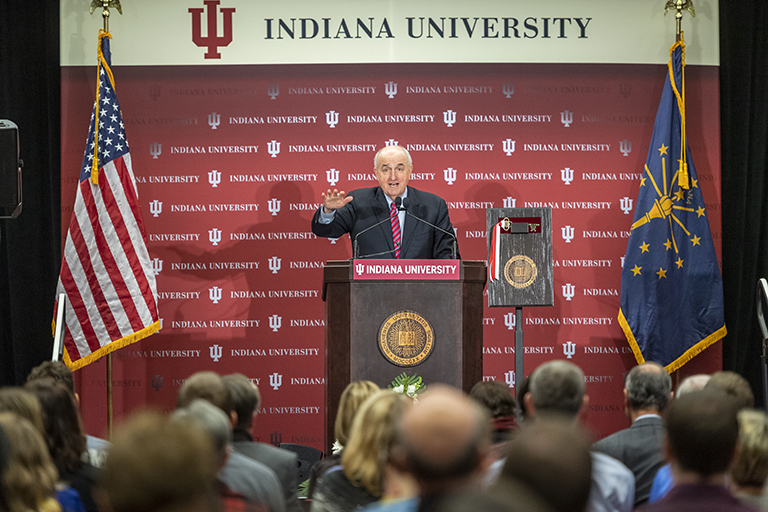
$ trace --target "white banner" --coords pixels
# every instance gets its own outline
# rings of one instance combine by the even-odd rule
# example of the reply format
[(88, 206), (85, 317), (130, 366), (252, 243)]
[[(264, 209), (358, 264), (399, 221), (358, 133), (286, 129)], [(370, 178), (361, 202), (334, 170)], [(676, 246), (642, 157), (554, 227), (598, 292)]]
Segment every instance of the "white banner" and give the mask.
[[(109, 28), (117, 40), (113, 48), (119, 55), (116, 65), (221, 65), (338, 63), (441, 63), (452, 62), (495, 63), (607, 63), (662, 64), (668, 62), (668, 50), (675, 38), (675, 11), (664, 14), (664, 1), (623, 0), (479, 0), (475, 1), (449, 0), (415, 2), (411, 0), (318, 2), (314, 0), (294, 0), (287, 2), (256, 0), (127, 0), (122, 3), (123, 15), (112, 9)], [(102, 27), (101, 9), (88, 16), (89, 0), (61, 1), (61, 66), (94, 65), (96, 32)], [(684, 11), (683, 26), (686, 36), (688, 64), (719, 65), (718, 0), (696, 0), (696, 18)]]

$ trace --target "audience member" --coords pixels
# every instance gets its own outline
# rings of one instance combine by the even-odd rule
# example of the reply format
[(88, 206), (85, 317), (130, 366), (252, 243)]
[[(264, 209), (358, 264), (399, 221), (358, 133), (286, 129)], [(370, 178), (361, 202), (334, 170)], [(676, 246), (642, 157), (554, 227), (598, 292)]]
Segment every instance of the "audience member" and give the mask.
[(517, 397), (517, 403), (520, 410), (520, 419), (523, 423), (528, 417), (528, 412), (525, 406), (524, 399), (525, 394), (529, 392), (530, 380), (530, 375), (525, 377), (524, 377), (517, 387), (516, 391)]
[[(654, 478), (648, 502), (653, 503), (657, 501), (667, 494), (674, 484), (671, 469), (671, 465), (667, 463), (659, 469)], [(687, 377), (683, 380), (678, 387), (675, 396), (679, 397), (694, 391), (698, 391), (703, 390), (712, 375), (702, 374), (698, 374)]]
[[(231, 424), (224, 412), (206, 400), (196, 399), (189, 404), (182, 408), (177, 409), (171, 416), (171, 421), (176, 423), (189, 424), (206, 432), (213, 443), (214, 455), (217, 471), (225, 467), (231, 451), (232, 435)], [(232, 490), (221, 480), (217, 478), (217, 490), (226, 511), (239, 511), (268, 512), (268, 506), (258, 503)]]
[(55, 494), (55, 485), (58, 478), (58, 474), (39, 431), (29, 421), (10, 412), (1, 412), (0, 417), (0, 425), (8, 440), (10, 449), (7, 469), (3, 472), (2, 485), (9, 512), (58, 512), (61, 508), (54, 498)]
[[(70, 369), (62, 361), (45, 361), (31, 370), (27, 378), (27, 382), (44, 378), (49, 377), (63, 384), (75, 398), (75, 403), (79, 408), (80, 402), (79, 396), (75, 391), (73, 375)], [(92, 436), (86, 434), (86, 448), (88, 455), (88, 462), (97, 468), (101, 466), (106, 458), (110, 444), (109, 442), (103, 439)]]
[(368, 380), (350, 382), (345, 388), (341, 395), (334, 425), (334, 432), (335, 440), (332, 454), (326, 454), (325, 458), (315, 464), (312, 468), (307, 491), (308, 498), (313, 498), (317, 479), (329, 469), (340, 464), (342, 451), (348, 440), (355, 414), (363, 402), (372, 395), (380, 390), (379, 386)]
[(397, 438), (391, 457), (393, 464), (404, 472), (409, 472), (417, 482), (419, 496), (388, 506), (382, 506), (380, 510), (391, 512), (395, 510), (404, 512), (418, 510), (422, 512), (439, 510), (441, 500), (453, 492), (472, 485), (479, 486), (492, 460), (491, 452), (491, 438), (488, 416), (480, 406), (461, 391), (444, 385), (434, 384), (421, 395), (416, 406), (407, 408), (397, 426)]
[(215, 482), (217, 463), (209, 436), (199, 428), (186, 424), (169, 421), (167, 417), (154, 412), (144, 412), (130, 418), (115, 431), (111, 448), (99, 482), (98, 494), (102, 512), (209, 512), (216, 509)]
[[(5, 387), (0, 389), (0, 412), (8, 412), (27, 420), (36, 430), (44, 444), (45, 429), (43, 421), (43, 413), (39, 401), (35, 395), (19, 387)], [(63, 482), (59, 481), (56, 485), (56, 498), (64, 512), (83, 512), (84, 508), (77, 491), (73, 489)], [(46, 454), (48, 450), (46, 445)]]
[(719, 391), (706, 389), (681, 396), (671, 404), (666, 417), (666, 455), (671, 461), (675, 485), (663, 499), (644, 508), (648, 512), (746, 512), (755, 509), (743, 504), (727, 491), (727, 472), (734, 458), (739, 431), (737, 409), (732, 400)]
[(730, 486), (732, 494), (745, 504), (759, 510), (764, 511), (768, 510), (768, 500), (764, 491), (765, 484), (768, 477), (768, 418), (764, 412), (750, 409), (743, 409), (738, 412), (739, 430), (739, 438), (736, 453), (736, 458), (730, 469)]
[(49, 377), (28, 381), (23, 388), (35, 395), (39, 401), (43, 412), (44, 437), (51, 457), (62, 481), (77, 491), (81, 501), (87, 512), (99, 512), (91, 492), (98, 476), (98, 469), (83, 460), (86, 444), (81, 421), (74, 397), (67, 387), (54, 379)]
[[(582, 414), (588, 405), (589, 398), (586, 394), (585, 378), (582, 370), (572, 363), (560, 360), (553, 360), (539, 366), (531, 375), (529, 391), (524, 397), (529, 417), (537, 420), (527, 428), (534, 429), (540, 428), (539, 418), (556, 415), (576, 428)], [(591, 487), (585, 509), (591, 512), (628, 512), (633, 509), (635, 480), (632, 472), (623, 464), (611, 456), (593, 450), (589, 452), (591, 465)], [(562, 491), (558, 493), (547, 493), (560, 498), (562, 502), (554, 504), (557, 510), (564, 510), (563, 505), (574, 504), (584, 509), (578, 499), (570, 499)], [(508, 460), (508, 464), (519, 465), (519, 461)], [(571, 470), (571, 467), (564, 466), (561, 471)], [(557, 470), (553, 468), (553, 479)]]
[(234, 450), (271, 468), (277, 476), (282, 486), (287, 512), (301, 512), (301, 507), (298, 500), (298, 458), (295, 453), (260, 442), (255, 442), (251, 432), (254, 420), (261, 404), (261, 396), (258, 389), (254, 383), (243, 374), (230, 374), (222, 378), (232, 397), (234, 411), (237, 415), (237, 420), (233, 429), (233, 446)]
[(590, 495), (591, 471), (590, 440), (584, 433), (574, 425), (572, 419), (552, 414), (537, 418), (534, 425), (524, 428), (510, 443), (506, 461), (500, 478), (495, 486), (504, 487), (509, 479), (524, 484), (545, 501), (557, 512), (585, 512)]
[[(219, 478), (230, 490), (243, 496), (257, 503), (265, 505), (273, 512), (285, 512), (285, 501), (282, 487), (275, 473), (265, 465), (237, 452), (232, 451), (230, 443), (230, 453), (223, 468), (219, 472)], [(183, 383), (177, 396), (177, 408), (184, 408), (197, 399), (205, 400), (220, 409), (230, 420), (230, 429), (237, 423), (237, 415), (233, 410), (231, 393), (218, 374), (208, 371), (194, 373)]]
[[(341, 464), (328, 469), (317, 481), (311, 506), (311, 512), (344, 512), (351, 511), (378, 500), (384, 496), (401, 493), (405, 482), (401, 479), (386, 483), (384, 477), (389, 456), (395, 437), (396, 422), (412, 402), (406, 396), (387, 390), (380, 390), (368, 398), (360, 407), (354, 419), (347, 444), (341, 458)], [(396, 479), (401, 475), (390, 470), (391, 479)]]
[(630, 370), (626, 379), (624, 392), (625, 412), (632, 423), (629, 428), (619, 431), (595, 443), (592, 448), (613, 457), (621, 462), (631, 470), (635, 477), (635, 507), (645, 504), (648, 500), (654, 477), (659, 469), (664, 465), (663, 445), (664, 433), (664, 425), (661, 415), (672, 396), (670, 377), (666, 370), (657, 363), (647, 362), (636, 366)]
[(713, 374), (705, 386), (705, 389), (714, 389), (719, 390), (727, 394), (732, 399), (739, 410), (754, 407), (754, 395), (748, 381), (740, 375), (731, 371), (721, 371)]
[(517, 404), (508, 386), (502, 382), (493, 380), (491, 381), (482, 381), (475, 384), (470, 391), (470, 396), (486, 409), (491, 417), (492, 438), (495, 459), (500, 459), (507, 443), (517, 429), (516, 416)]

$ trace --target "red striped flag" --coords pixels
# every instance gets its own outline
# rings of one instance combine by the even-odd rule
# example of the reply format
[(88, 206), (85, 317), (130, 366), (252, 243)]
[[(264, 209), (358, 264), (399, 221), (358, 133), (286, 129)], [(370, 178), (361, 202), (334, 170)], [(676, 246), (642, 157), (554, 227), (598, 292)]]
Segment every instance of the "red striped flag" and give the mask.
[(64, 361), (71, 369), (76, 370), (115, 350), (153, 334), (161, 328), (158, 315), (156, 283), (146, 244), (146, 235), (120, 109), (114, 88), (114, 81), (110, 66), (109, 33), (100, 29), (98, 56), (98, 86), (74, 209), (65, 244), (57, 294), (65, 293), (67, 298), (64, 343)]

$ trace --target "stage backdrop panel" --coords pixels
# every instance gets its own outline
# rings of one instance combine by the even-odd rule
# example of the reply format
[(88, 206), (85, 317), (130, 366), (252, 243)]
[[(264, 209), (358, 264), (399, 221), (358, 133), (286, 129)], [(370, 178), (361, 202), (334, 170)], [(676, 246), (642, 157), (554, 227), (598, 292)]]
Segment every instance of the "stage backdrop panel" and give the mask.
[[(309, 230), (322, 191), (375, 186), (372, 155), (387, 143), (408, 147), (415, 161), (411, 185), (446, 198), (464, 259), (486, 260), (485, 208), (552, 207), (555, 306), (525, 309), (525, 375), (547, 359), (567, 359), (584, 368), (590, 402), (587, 421), (597, 437), (627, 426), (622, 403), (623, 378), (635, 361), (617, 322), (621, 265), (666, 69), (669, 37), (646, 43), (662, 54), (651, 64), (633, 63), (632, 49), (626, 64), (575, 58), (570, 62), (515, 63), (512, 41), (497, 41), (494, 62), (469, 62), (278, 64), (204, 62), (205, 51), (191, 42), (191, 8), (203, 8), (202, 2), (189, 1), (171, 24), (185, 43), (183, 55), (196, 54), (198, 65), (119, 65), (123, 62), (140, 63), (123, 33), (131, 31), (113, 14), (113, 69), (124, 118), (160, 296), (161, 333), (114, 353), (115, 411), (117, 419), (145, 405), (171, 411), (180, 385), (194, 371), (240, 372), (257, 382), (264, 401), (253, 431), (258, 440), (323, 446), (323, 303), (320, 297), (323, 262), (351, 257), (350, 239), (317, 239)], [(720, 172), (718, 67), (711, 65), (687, 66), (687, 131), (719, 256), (720, 252)], [(94, 91), (95, 67), (71, 64), (62, 68), (62, 226), (69, 224)], [(505, 381), (512, 389), (522, 377), (514, 374), (514, 312), (509, 308), (485, 308), (483, 378)], [(100, 435), (105, 427), (106, 393), (104, 364), (102, 360), (76, 373), (87, 431)], [(682, 373), (712, 372), (721, 367), (721, 347), (717, 343), (683, 368)], [(447, 38), (433, 41), (447, 60), (452, 42)], [(480, 2), (479, 10), (506, 10), (500, 3)], [(547, 7), (562, 10), (573, 2), (547, 2)], [(590, 26), (603, 27), (608, 18), (595, 18)], [(233, 2), (240, 17), (248, 2)], [(632, 21), (614, 17), (610, 21), (632, 27)], [(68, 44), (61, 52), (77, 53), (77, 44)], [(540, 40), (538, 46), (568, 42)], [(643, 23), (661, 23), (655, 14)], [(439, 19), (438, 2), (429, 7)], [(400, 9), (397, 19), (413, 16)], [(277, 44), (267, 38), (253, 44)]]

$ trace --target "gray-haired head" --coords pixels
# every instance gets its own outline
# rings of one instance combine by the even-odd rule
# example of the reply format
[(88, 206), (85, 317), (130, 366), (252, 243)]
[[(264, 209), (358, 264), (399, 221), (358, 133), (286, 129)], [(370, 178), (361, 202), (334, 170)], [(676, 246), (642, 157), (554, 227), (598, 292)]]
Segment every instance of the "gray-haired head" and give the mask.
[(665, 368), (655, 362), (646, 362), (631, 369), (627, 376), (625, 384), (628, 404), (631, 409), (638, 410), (654, 410), (658, 412), (663, 411), (669, 402), (672, 384), (671, 379)]
[(561, 360), (554, 360), (543, 364), (534, 371), (530, 379), (530, 392), (532, 401), (537, 413), (552, 412), (574, 416), (578, 414), (581, 409), (585, 392), (585, 380), (583, 371), (573, 363)]
[(201, 429), (210, 435), (217, 453), (222, 453), (232, 441), (232, 432), (230, 423), (226, 415), (222, 410), (203, 399), (195, 399), (186, 406), (175, 411), (171, 416), (171, 421), (175, 423), (181, 423), (188, 422)]
[(381, 152), (387, 149), (392, 147), (397, 148), (403, 152), (406, 156), (408, 165), (412, 167), (413, 161), (412, 163), (412, 158), (408, 150), (401, 146), (397, 145), (398, 146), (385, 146), (378, 150), (374, 158), (374, 168), (378, 168), (378, 162)]

